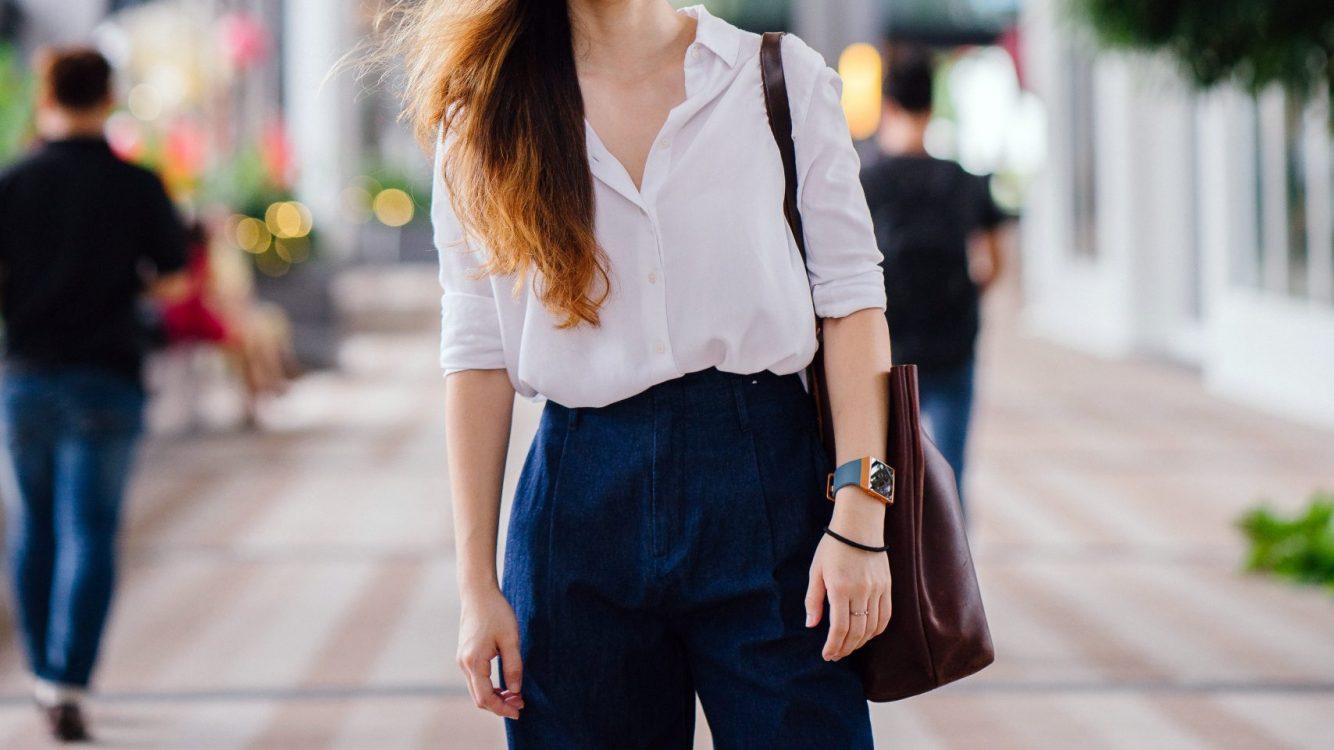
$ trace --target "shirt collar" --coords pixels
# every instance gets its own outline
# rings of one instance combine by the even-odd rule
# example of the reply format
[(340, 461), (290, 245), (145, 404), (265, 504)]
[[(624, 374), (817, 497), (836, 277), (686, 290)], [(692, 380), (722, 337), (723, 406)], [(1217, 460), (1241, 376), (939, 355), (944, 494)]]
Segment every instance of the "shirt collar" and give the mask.
[(740, 31), (725, 20), (712, 15), (701, 3), (679, 9), (678, 11), (697, 18), (696, 41), (717, 55), (730, 67), (735, 65), (740, 46)]

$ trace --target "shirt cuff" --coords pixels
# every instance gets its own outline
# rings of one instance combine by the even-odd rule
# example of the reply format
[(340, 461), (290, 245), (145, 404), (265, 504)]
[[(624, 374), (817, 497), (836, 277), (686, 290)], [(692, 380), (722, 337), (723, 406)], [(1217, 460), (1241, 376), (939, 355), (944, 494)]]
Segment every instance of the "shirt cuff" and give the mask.
[(876, 309), (885, 310), (887, 303), (883, 274), (878, 266), (864, 272), (815, 285), (812, 290), (813, 301), (816, 314), (822, 318), (840, 318), (865, 309)]
[(494, 299), (486, 296), (450, 292), (442, 296), (442, 324), (440, 364), (446, 374), (463, 370), (506, 369), (499, 321)]

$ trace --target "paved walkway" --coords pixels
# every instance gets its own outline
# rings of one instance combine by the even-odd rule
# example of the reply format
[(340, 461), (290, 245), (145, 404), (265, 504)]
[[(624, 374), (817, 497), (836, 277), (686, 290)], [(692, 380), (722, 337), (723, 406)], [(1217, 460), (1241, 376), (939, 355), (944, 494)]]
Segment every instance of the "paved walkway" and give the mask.
[[(987, 340), (971, 493), (975, 506), (975, 547), (1000, 659), (978, 678), (927, 697), (872, 709), (878, 737), (885, 748), (1334, 748), (1334, 598), (1236, 572), (1243, 549), (1231, 523), (1262, 495), (1291, 509), (1316, 486), (1334, 487), (1334, 435), (1293, 426), (1205, 396), (1191, 374), (1155, 365), (1099, 361), (1008, 333)], [(106, 746), (132, 748), (502, 748), (501, 721), (474, 710), (452, 662), (457, 620), (441, 410), (442, 392), (430, 333), (357, 335), (347, 345), (343, 372), (311, 376), (273, 410), (266, 433), (155, 441), (147, 446), (133, 496), (121, 593), (106, 647), (94, 720)], [(11, 634), (0, 643), (0, 748), (43, 748)], [(518, 412), (511, 484), (537, 412), (528, 406)]]

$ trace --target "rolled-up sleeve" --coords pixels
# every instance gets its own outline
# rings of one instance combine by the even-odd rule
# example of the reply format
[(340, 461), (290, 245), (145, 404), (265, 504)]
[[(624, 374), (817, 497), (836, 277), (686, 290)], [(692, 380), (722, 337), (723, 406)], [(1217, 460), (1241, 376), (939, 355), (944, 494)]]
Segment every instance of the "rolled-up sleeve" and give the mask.
[[(805, 108), (794, 112), (794, 120), (800, 124), (794, 130), (799, 184), (799, 202), (807, 245), (807, 265), (816, 313), (825, 318), (843, 317), (863, 309), (887, 307), (880, 253), (860, 177), (860, 159), (854, 147), (841, 103), (842, 82), (836, 71), (820, 60)], [(799, 51), (811, 55), (809, 47)]]
[(441, 300), (442, 320), (440, 355), (440, 363), (445, 375), (462, 370), (502, 369), (506, 367), (499, 314), (491, 281), (488, 277), (480, 275), (482, 261), (477, 251), (466, 244), (441, 172), (441, 154), (438, 150), (435, 159), (431, 212), (434, 242), (439, 258), (439, 280), (443, 292)]

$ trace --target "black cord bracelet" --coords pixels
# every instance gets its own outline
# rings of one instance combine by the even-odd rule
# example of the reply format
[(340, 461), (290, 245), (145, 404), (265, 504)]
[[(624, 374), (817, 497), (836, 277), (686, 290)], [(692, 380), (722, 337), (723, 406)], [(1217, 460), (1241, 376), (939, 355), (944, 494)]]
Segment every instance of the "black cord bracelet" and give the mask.
[(877, 547), (863, 544), (847, 538), (831, 530), (828, 526), (824, 526), (823, 532), (843, 543), (870, 552), (885, 552), (889, 549), (888, 545)]

